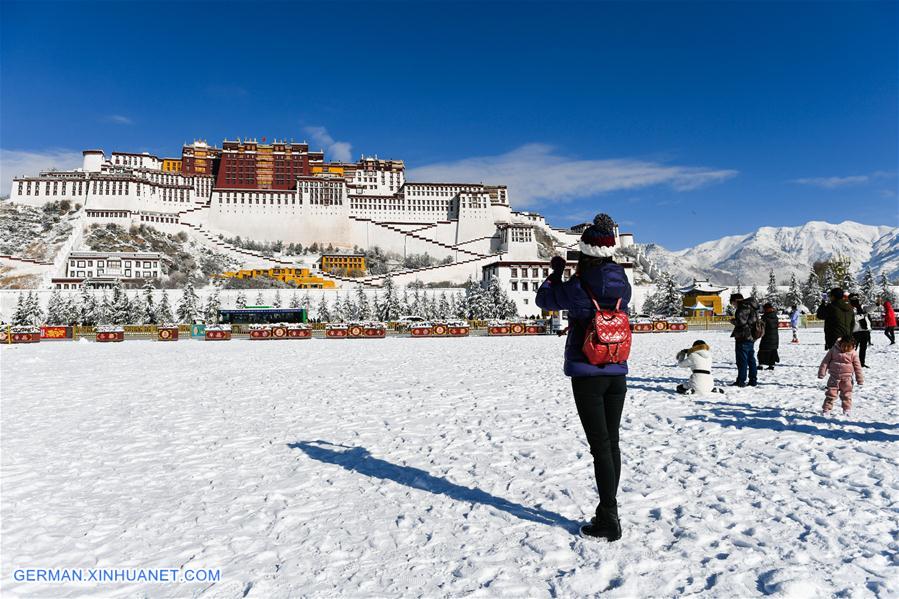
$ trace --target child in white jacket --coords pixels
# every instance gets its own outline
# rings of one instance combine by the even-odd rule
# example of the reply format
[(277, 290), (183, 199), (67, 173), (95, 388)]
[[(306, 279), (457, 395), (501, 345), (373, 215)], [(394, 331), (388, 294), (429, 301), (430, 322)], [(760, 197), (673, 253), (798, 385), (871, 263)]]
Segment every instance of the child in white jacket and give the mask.
[(692, 347), (679, 351), (676, 357), (679, 367), (690, 369), (692, 374), (685, 384), (678, 384), (677, 393), (686, 395), (697, 394), (702, 395), (710, 393), (724, 393), (723, 388), (715, 386), (713, 378), (711, 374), (712, 358), (709, 345), (700, 339), (693, 343)]

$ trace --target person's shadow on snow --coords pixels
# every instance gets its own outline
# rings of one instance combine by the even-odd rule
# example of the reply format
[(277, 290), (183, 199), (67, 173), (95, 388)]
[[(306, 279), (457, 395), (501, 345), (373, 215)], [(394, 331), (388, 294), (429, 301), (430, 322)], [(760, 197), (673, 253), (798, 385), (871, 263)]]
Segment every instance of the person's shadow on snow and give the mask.
[[(878, 429), (890, 429), (896, 426), (887, 424), (842, 420), (804, 413), (799, 411), (781, 408), (764, 407), (724, 402), (698, 401), (696, 403), (706, 408), (708, 412), (686, 416), (686, 420), (695, 420), (717, 424), (726, 427), (738, 428), (767, 429), (777, 431), (789, 431), (814, 435), (841, 440), (848, 440), (882, 442), (899, 442), (899, 436)], [(820, 428), (814, 424), (827, 424), (839, 426), (842, 428)], [(843, 427), (847, 426), (868, 427), (868, 430), (858, 431)]]
[(370, 477), (393, 481), (406, 486), (435, 494), (445, 495), (455, 500), (490, 506), (522, 519), (542, 524), (559, 526), (571, 532), (576, 531), (580, 524), (557, 513), (540, 508), (527, 507), (490, 494), (480, 489), (461, 486), (430, 474), (423, 470), (408, 466), (400, 466), (372, 456), (365, 448), (346, 446), (318, 440), (309, 442), (303, 441), (288, 444), (288, 447), (301, 450), (310, 457), (319, 461), (338, 465), (344, 468)]

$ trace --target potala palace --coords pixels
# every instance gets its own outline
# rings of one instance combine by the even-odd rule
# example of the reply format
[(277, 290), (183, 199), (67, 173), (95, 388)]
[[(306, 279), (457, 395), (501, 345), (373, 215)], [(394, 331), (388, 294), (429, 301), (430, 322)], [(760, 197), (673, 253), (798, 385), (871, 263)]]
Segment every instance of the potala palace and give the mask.
[[(364, 157), (355, 163), (327, 162), (322, 151), (310, 151), (307, 143), (261, 142), (250, 140), (224, 141), (219, 149), (200, 140), (183, 146), (180, 158), (163, 158), (144, 153), (83, 151), (83, 167), (70, 171), (49, 171), (13, 179), (10, 200), (39, 207), (49, 201), (67, 200), (84, 206), (83, 228), (93, 223), (147, 224), (167, 232), (185, 231), (215, 251), (229, 253), (244, 262), (271, 266), (295, 264), (286, 258), (266, 258), (225, 243), (222, 239), (236, 236), (257, 241), (332, 244), (337, 248), (379, 248), (400, 254), (426, 254), (449, 263), (393, 273), (395, 278), (425, 282), (479, 280), (489, 273), (512, 285), (511, 272), (535, 272), (553, 255), (576, 249), (581, 227), (552, 228), (540, 214), (514, 211), (506, 185), (478, 182), (407, 182), (403, 161)], [(622, 260), (632, 277), (635, 256), (632, 234), (615, 232)], [(385, 275), (369, 275), (356, 279), (334, 278), (339, 283), (379, 285)], [(533, 294), (526, 281), (517, 281), (514, 290)]]

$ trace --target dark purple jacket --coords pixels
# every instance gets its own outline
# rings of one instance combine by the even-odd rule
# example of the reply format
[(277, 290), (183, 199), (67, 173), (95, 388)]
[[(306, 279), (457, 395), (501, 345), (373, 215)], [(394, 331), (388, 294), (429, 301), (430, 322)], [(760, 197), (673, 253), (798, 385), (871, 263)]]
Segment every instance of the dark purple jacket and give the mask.
[[(585, 334), (595, 312), (591, 299), (577, 275), (564, 282), (553, 282), (550, 277), (543, 283), (537, 292), (535, 301), (540, 308), (550, 311), (568, 310), (569, 326), (565, 349), (564, 374), (571, 377), (610, 376), (627, 374), (628, 370), (627, 363), (598, 366), (590, 364), (582, 350)], [(596, 298), (601, 308), (614, 308), (617, 300), (621, 299), (621, 309), (626, 311), (631, 297), (631, 288), (623, 268), (614, 262), (607, 262), (591, 269), (582, 276)]]

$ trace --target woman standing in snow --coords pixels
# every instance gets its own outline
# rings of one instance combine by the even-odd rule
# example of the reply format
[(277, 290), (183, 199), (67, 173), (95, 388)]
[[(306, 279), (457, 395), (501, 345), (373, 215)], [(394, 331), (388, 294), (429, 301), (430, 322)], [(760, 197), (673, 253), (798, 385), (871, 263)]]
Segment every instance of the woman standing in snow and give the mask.
[(897, 325), (895, 312), (891, 302), (885, 299), (878, 302), (883, 307), (884, 323), (884, 333), (890, 341), (890, 345), (895, 345), (895, 335), (894, 330)]
[(855, 309), (855, 322), (854, 320), (852, 335), (856, 342), (860, 362), (862, 367), (866, 367), (865, 359), (867, 346), (871, 343), (871, 338), (870, 334), (872, 323), (864, 307), (861, 305), (859, 295), (854, 293), (849, 296), (850, 305)]
[(600, 502), (590, 523), (581, 527), (582, 535), (614, 541), (622, 537), (616, 498), (621, 469), (619, 442), (619, 426), (627, 390), (626, 377), (628, 370), (627, 362), (598, 365), (591, 364), (582, 350), (586, 333), (595, 313), (591, 293), (601, 308), (614, 308), (620, 299), (620, 309), (626, 311), (631, 297), (631, 288), (623, 268), (612, 260), (615, 249), (615, 223), (607, 214), (599, 214), (583, 232), (579, 246), (580, 254), (575, 275), (563, 283), (562, 276), (567, 261), (559, 255), (550, 262), (552, 272), (537, 291), (535, 304), (547, 311), (568, 310), (569, 327), (565, 348), (564, 373), (570, 377), (577, 410), (594, 460), (594, 470), (600, 497)]
[(770, 302), (763, 305), (763, 312), (762, 319), (765, 325), (764, 335), (761, 338), (758, 353), (758, 362), (759, 366), (767, 366), (767, 370), (774, 370), (774, 365), (779, 362), (778, 348), (779, 344), (778, 315), (774, 307)]

